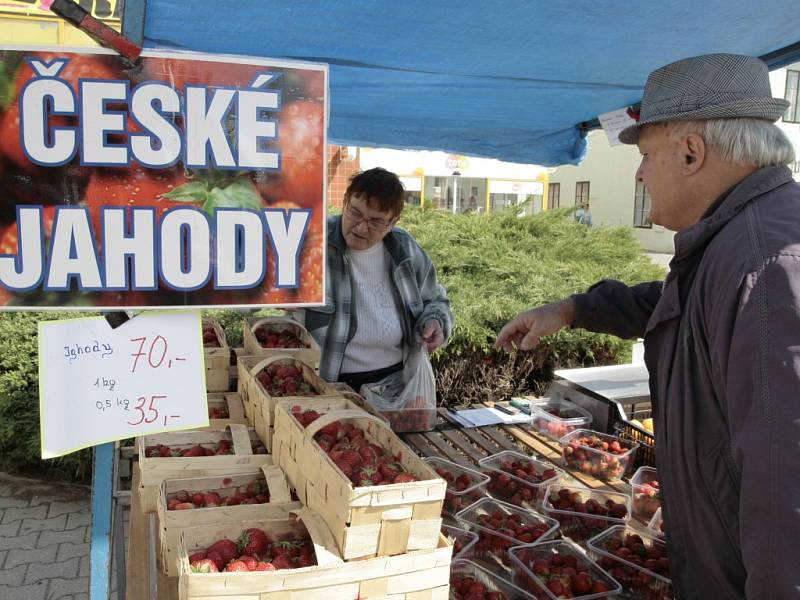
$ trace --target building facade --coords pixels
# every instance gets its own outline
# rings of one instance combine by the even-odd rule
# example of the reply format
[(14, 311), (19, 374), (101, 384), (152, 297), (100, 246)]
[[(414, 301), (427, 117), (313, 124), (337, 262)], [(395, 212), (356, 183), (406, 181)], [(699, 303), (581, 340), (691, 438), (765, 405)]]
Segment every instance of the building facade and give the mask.
[[(559, 167), (550, 173), (549, 194), (552, 199), (551, 205), (562, 206), (575, 206), (577, 211), (581, 207), (591, 215), (591, 221), (594, 226), (630, 226), (643, 249), (650, 252), (673, 253), (673, 232), (650, 222), (650, 198), (646, 186), (634, 179), (641, 157), (636, 146), (618, 145), (612, 147), (602, 129), (588, 133), (589, 148), (587, 157), (581, 165)], [(794, 145), (798, 159), (791, 167), (796, 180), (800, 181), (800, 62), (769, 73), (773, 96), (786, 98), (791, 104), (777, 125), (782, 128)]]

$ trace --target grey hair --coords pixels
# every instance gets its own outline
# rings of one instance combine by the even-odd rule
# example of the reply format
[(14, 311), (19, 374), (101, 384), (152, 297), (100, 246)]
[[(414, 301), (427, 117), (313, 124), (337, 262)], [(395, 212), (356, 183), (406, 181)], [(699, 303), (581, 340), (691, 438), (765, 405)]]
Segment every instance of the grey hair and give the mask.
[(787, 165), (795, 161), (795, 152), (791, 142), (783, 131), (770, 121), (756, 118), (721, 118), (704, 120), (682, 121), (673, 123), (672, 132), (681, 135), (697, 132), (707, 144), (716, 148), (724, 161), (743, 166), (754, 166), (758, 168), (773, 166)]

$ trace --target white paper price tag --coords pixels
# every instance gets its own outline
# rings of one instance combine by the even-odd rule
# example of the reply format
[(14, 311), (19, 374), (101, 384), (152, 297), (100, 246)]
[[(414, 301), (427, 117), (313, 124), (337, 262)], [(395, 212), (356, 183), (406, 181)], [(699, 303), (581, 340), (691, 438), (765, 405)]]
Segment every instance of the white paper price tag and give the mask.
[(146, 434), (208, 426), (201, 318), (198, 311), (143, 313), (113, 330), (103, 317), (40, 322), (38, 329), (41, 435), (42, 458), (52, 458), (102, 443)]

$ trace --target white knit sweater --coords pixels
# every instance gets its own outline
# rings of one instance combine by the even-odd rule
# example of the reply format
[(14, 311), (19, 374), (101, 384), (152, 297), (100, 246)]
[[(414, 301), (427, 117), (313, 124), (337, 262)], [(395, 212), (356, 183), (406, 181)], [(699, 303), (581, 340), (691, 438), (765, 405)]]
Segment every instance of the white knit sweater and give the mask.
[(355, 335), (346, 348), (341, 369), (343, 373), (360, 372), (381, 369), (401, 362), (403, 358), (402, 343), (402, 327), (392, 289), (390, 256), (383, 242), (365, 250), (347, 250), (350, 260), (353, 285), (353, 299), (355, 303), (357, 316), (357, 329)]

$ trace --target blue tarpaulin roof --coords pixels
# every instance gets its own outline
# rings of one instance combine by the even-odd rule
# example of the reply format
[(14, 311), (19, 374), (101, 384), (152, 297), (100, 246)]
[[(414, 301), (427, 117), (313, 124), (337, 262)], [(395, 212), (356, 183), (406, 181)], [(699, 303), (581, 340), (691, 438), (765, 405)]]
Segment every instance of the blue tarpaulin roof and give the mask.
[(433, 149), (540, 165), (578, 164), (587, 147), (578, 125), (606, 112), (639, 102), (647, 73), (668, 62), (696, 54), (730, 52), (763, 56), (788, 47), (770, 63), (774, 67), (800, 58), (800, 9), (797, 0), (736, 1), (726, 0), (672, 0), (668, 2), (600, 1), (544, 2), (465, 0), (454, 2), (399, 0), (394, 2), (267, 0), (246, 2), (230, 0), (147, 0), (144, 27), (144, 46), (317, 61), (330, 63), (330, 140), (336, 144)]

